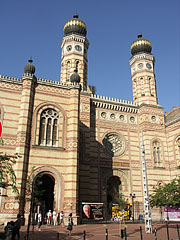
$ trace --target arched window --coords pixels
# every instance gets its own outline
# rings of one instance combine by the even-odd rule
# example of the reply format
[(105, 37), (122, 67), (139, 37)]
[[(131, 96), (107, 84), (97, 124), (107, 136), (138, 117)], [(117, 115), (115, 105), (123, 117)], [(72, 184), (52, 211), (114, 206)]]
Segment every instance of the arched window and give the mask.
[(48, 146), (52, 146), (57, 147), (58, 145), (58, 118), (59, 118), (58, 114), (55, 110), (51, 109), (47, 109), (43, 111), (40, 118), (40, 126), (39, 141), (39, 145)]
[(144, 88), (144, 78), (140, 78), (141, 88), (141, 95), (144, 96), (145, 95)]
[(160, 148), (160, 143), (158, 141), (154, 141), (153, 144), (153, 151), (154, 165), (156, 167), (162, 167), (161, 153)]
[(178, 166), (180, 166), (180, 136), (177, 140), (178, 154)]
[(71, 64), (69, 60), (67, 63), (67, 80), (71, 79), (70, 78), (70, 72)]
[(77, 73), (79, 70), (79, 61), (77, 59), (76, 64)]

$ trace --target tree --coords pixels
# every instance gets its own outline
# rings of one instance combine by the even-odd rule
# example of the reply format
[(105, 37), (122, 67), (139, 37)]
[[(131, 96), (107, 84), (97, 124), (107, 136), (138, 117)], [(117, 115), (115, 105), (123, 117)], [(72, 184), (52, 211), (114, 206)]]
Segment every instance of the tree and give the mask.
[(19, 157), (16, 153), (13, 157), (13, 155), (6, 155), (8, 154), (2, 155), (4, 154), (0, 153), (0, 187), (4, 189), (8, 189), (6, 188), (11, 187), (14, 193), (19, 194), (19, 192), (16, 186), (16, 177), (15, 173), (13, 169), (13, 167), (16, 163), (16, 161)]
[(114, 187), (114, 199), (119, 206), (120, 211), (121, 210), (124, 210), (127, 206), (127, 202), (124, 197), (122, 193), (117, 191), (116, 187), (115, 189)]
[(160, 184), (154, 188), (154, 192), (150, 195), (150, 201), (151, 207), (155, 207), (171, 206), (175, 206), (179, 207), (180, 205), (180, 177), (173, 179), (170, 183), (162, 184)]
[[(31, 222), (32, 219), (32, 224), (35, 219), (34, 220), (35, 211), (34, 213), (34, 208), (39, 201), (40, 201), (42, 196), (43, 196), (44, 190), (41, 189), (42, 184), (42, 180), (41, 179), (42, 175), (41, 174), (35, 175), (35, 167), (32, 167), (31, 172), (31, 173), (28, 177), (27, 175), (26, 188), (26, 201), (29, 201), (30, 203), (30, 208), (28, 220), (27, 229), (27, 234), (26, 239), (28, 240), (29, 238), (29, 233)], [(33, 233), (31, 234), (34, 234), (34, 223), (33, 226)]]

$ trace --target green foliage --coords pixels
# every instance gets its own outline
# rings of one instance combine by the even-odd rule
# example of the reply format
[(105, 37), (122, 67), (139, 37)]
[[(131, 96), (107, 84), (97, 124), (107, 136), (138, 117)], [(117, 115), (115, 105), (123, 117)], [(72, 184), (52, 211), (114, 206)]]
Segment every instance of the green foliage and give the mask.
[(17, 164), (16, 163), (16, 160), (20, 157), (17, 154), (13, 156), (11, 155), (3, 155), (1, 152), (0, 155), (0, 187), (6, 189), (9, 187), (11, 187), (14, 193), (15, 192), (17, 194), (19, 193), (17, 188), (16, 185), (16, 176), (13, 169), (13, 165)]
[(123, 194), (120, 192), (119, 193), (115, 187), (114, 190), (114, 199), (119, 206), (121, 211), (122, 210), (125, 209), (127, 206), (127, 202), (124, 198)]
[(173, 179), (171, 182), (163, 185), (159, 185), (154, 188), (154, 190), (153, 194), (150, 195), (150, 201), (151, 207), (161, 207), (166, 205), (167, 206), (180, 206), (180, 177)]
[(40, 201), (42, 196), (43, 196), (44, 190), (41, 189), (42, 183), (43, 183), (41, 179), (42, 175), (40, 174), (39, 174), (35, 176), (34, 174), (35, 168), (34, 166), (31, 170), (31, 174), (27, 177), (26, 188), (26, 201), (31, 201), (34, 207), (39, 201)]

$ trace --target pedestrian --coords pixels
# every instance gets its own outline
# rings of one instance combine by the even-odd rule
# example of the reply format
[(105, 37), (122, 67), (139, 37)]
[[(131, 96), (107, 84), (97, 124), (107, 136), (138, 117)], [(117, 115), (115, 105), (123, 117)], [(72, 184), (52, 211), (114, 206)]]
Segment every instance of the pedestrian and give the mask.
[(55, 210), (54, 210), (52, 214), (53, 216), (53, 223), (55, 227), (57, 223), (57, 214)]
[(50, 225), (51, 224), (51, 220), (52, 216), (51, 210), (49, 210), (47, 214), (47, 224)]
[(64, 216), (63, 211), (61, 211), (59, 216), (60, 220), (60, 224), (63, 228), (64, 226)]
[(69, 230), (69, 235), (71, 235), (71, 232), (73, 228), (73, 222), (72, 213), (70, 213), (68, 219), (68, 225), (67, 230)]
[(15, 240), (17, 234), (18, 240), (20, 240), (20, 232), (19, 232), (21, 225), (21, 215), (19, 214), (17, 214), (17, 220), (16, 220), (14, 225), (15, 227), (15, 228), (14, 236), (13, 236)]
[(42, 215), (41, 211), (40, 211), (37, 218), (38, 226), (38, 231), (41, 231), (40, 226), (41, 228), (42, 222)]

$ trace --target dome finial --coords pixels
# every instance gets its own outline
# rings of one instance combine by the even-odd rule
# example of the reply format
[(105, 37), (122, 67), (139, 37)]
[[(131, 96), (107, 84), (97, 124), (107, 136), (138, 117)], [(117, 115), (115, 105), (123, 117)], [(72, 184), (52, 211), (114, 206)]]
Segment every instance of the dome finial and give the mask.
[(73, 16), (73, 18), (78, 18), (79, 17), (77, 13), (76, 12)]
[(28, 61), (30, 63), (34, 62), (33, 61), (31, 56)]
[(73, 18), (72, 18), (66, 22), (65, 26), (64, 27), (64, 35), (66, 36), (71, 34), (75, 34), (80, 35), (85, 37), (87, 33), (87, 29), (85, 23), (81, 20), (78, 18), (78, 14), (76, 14), (78, 13), (74, 14)]
[(142, 33), (138, 33), (137, 37), (139, 37), (132, 43), (131, 47), (131, 51), (132, 55), (138, 54), (141, 53), (147, 53), (151, 54), (152, 46), (149, 40), (148, 40), (144, 38), (142, 38)]
[(28, 61), (30, 63), (26, 64), (26, 66), (24, 68), (24, 73), (34, 74), (35, 72), (35, 67), (32, 63), (33, 61), (31, 56)]

